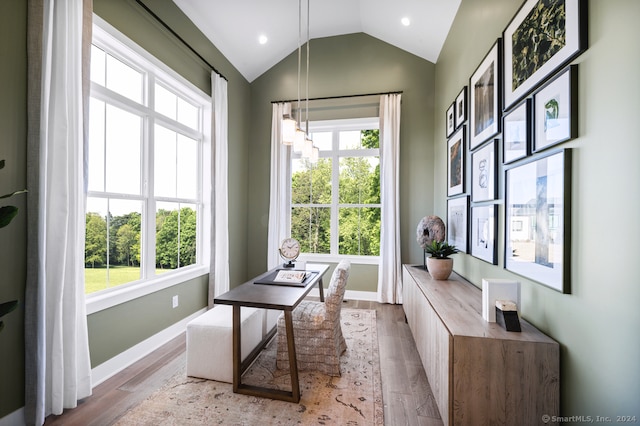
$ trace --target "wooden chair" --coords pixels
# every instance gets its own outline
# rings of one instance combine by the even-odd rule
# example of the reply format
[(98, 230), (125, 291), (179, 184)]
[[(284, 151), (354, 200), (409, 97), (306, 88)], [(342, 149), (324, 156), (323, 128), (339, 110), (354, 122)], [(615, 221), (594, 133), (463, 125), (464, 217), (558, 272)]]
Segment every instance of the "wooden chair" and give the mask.
[[(324, 302), (302, 301), (292, 312), (295, 345), (298, 370), (315, 370), (331, 376), (340, 376), (340, 356), (347, 348), (346, 343), (341, 330), (340, 313), (350, 269), (350, 261), (343, 260), (339, 263), (334, 271)], [(277, 356), (276, 361), (278, 369), (289, 369), (289, 363), (284, 315), (282, 314), (278, 320), (277, 339)]]

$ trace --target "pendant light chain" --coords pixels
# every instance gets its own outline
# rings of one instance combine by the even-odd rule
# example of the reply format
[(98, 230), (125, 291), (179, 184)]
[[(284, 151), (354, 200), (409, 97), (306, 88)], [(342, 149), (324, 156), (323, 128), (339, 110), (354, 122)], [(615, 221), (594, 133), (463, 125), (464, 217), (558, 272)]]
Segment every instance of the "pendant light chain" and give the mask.
[(297, 86), (298, 102), (297, 104), (298, 114), (297, 118), (298, 122), (298, 127), (302, 128), (301, 127), (302, 120), (301, 113), (301, 92), (300, 88), (301, 74), (301, 57), (302, 35), (302, 0), (299, 0), (299, 13), (298, 44), (298, 65)]
[(309, 31), (310, 25), (310, 0), (307, 0), (307, 35), (306, 40), (307, 38), (306, 53), (306, 123), (305, 130), (308, 136), (309, 134), (309, 75), (309, 63), (310, 63), (309, 59), (310, 55), (310, 35)]

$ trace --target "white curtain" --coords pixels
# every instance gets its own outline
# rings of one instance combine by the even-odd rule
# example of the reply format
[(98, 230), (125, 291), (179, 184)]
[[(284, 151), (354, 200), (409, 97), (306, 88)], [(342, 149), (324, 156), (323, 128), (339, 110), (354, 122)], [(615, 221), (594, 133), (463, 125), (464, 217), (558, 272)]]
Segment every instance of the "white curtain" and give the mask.
[(400, 203), (399, 182), (400, 128), (401, 94), (389, 94), (381, 96), (380, 103), (380, 143), (381, 195), (381, 214), (380, 261), (378, 275), (378, 287), (377, 300), (382, 303), (389, 303), (398, 304), (402, 303), (402, 283), (400, 241), (400, 220), (399, 207)]
[(291, 152), (290, 146), (281, 144), (282, 120), (283, 114), (290, 113), (291, 107), (290, 103), (274, 103), (272, 107), (271, 159), (270, 184), (269, 224), (268, 231), (267, 264), (268, 269), (276, 267), (280, 261), (278, 248), (282, 239), (290, 236), (290, 199), (291, 195), (290, 184)]
[(52, 0), (32, 1), (30, 3), (30, 19), (37, 18), (41, 21), (29, 21), (40, 33), (41, 52), (30, 51), (30, 60), (39, 61), (39, 92), (35, 101), (30, 95), (30, 111), (36, 110), (39, 120), (30, 119), (30, 143), (28, 165), (37, 177), (29, 191), (34, 191), (29, 206), (35, 210), (28, 213), (36, 218), (37, 232), (33, 241), (29, 241), (30, 265), (35, 271), (28, 276), (26, 301), (28, 316), (34, 316), (25, 326), (26, 351), (32, 350), (36, 353), (27, 357), (26, 374), (30, 379), (25, 381), (26, 390), (25, 419), (27, 424), (43, 424), (47, 414), (61, 414), (65, 408), (75, 408), (78, 400), (91, 395), (91, 375), (84, 290), (84, 227), (85, 223), (83, 97), (83, 0), (56, 1)]
[(216, 73), (212, 71), (212, 92), (213, 114), (212, 120), (213, 156), (212, 164), (214, 169), (212, 186), (213, 192), (211, 199), (214, 207), (213, 214), (213, 247), (211, 251), (212, 256), (209, 286), (209, 307), (213, 306), (213, 298), (229, 290), (229, 243), (228, 220), (228, 108), (227, 81)]

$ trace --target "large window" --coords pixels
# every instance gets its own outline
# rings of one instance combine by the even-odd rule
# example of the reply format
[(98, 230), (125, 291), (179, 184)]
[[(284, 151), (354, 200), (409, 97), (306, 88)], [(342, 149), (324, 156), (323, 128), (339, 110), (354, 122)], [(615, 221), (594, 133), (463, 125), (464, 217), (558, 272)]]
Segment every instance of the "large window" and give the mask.
[(87, 294), (102, 292), (131, 283), (154, 285), (180, 273), (198, 268), (205, 268), (206, 247), (204, 243), (208, 220), (208, 160), (210, 99), (130, 42), (95, 24), (91, 58), (91, 86), (88, 164), (89, 178), (86, 217), (85, 266), (85, 289)]
[(291, 191), (292, 195), (291, 218), (291, 235), (302, 243), (302, 253), (326, 255), (380, 256), (380, 174), (378, 117), (364, 119), (336, 120), (310, 123), (310, 131), (313, 141), (320, 151), (319, 161), (314, 165), (294, 152), (292, 159)]

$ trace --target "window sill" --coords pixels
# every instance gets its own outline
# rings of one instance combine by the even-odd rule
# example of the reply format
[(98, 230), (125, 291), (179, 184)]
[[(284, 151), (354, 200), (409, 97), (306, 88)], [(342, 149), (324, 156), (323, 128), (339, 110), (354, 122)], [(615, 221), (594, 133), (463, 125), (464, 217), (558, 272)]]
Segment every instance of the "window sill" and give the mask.
[(338, 263), (342, 260), (349, 260), (353, 264), (374, 265), (378, 265), (380, 262), (380, 256), (368, 256), (346, 255), (315, 254), (301, 254), (298, 259), (302, 261), (312, 262), (329, 263)]
[(126, 285), (116, 287), (91, 295), (86, 296), (86, 310), (88, 315), (98, 312), (143, 296), (151, 294), (209, 273), (209, 268), (205, 266), (195, 266), (185, 268), (181, 271), (159, 276), (153, 279), (138, 283), (133, 283)]

